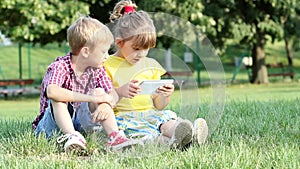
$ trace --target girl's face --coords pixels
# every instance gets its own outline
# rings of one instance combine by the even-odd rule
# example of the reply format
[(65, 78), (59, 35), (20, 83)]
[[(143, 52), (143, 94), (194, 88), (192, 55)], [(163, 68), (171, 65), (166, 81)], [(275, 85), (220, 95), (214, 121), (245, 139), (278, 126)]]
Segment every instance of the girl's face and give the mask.
[(135, 64), (140, 61), (143, 57), (147, 56), (149, 49), (143, 49), (135, 47), (134, 48), (133, 38), (132, 40), (126, 41), (121, 41), (117, 42), (119, 47), (119, 52), (118, 52), (120, 57), (122, 57), (127, 61), (132, 64)]

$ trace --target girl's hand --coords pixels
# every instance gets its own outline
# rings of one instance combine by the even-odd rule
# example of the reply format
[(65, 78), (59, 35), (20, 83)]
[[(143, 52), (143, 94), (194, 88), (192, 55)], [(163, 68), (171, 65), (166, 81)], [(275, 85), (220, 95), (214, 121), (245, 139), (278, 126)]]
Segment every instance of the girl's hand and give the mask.
[(107, 119), (109, 116), (114, 114), (113, 110), (110, 105), (106, 103), (101, 103), (103, 104), (99, 104), (96, 109), (92, 114), (92, 122), (94, 123), (102, 121)]
[(161, 95), (166, 96), (164, 97), (169, 97), (174, 91), (174, 85), (172, 84), (166, 84), (166, 85), (159, 87), (156, 92)]
[(120, 97), (131, 98), (133, 98), (141, 92), (141, 88), (138, 84), (138, 80), (131, 80), (131, 81), (124, 85), (116, 89), (117, 92)]

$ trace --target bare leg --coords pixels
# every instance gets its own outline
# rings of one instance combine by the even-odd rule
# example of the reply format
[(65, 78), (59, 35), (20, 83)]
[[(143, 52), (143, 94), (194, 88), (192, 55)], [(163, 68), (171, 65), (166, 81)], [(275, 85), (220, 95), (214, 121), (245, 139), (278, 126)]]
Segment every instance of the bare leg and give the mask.
[[(111, 110), (111, 112), (106, 119), (100, 121), (100, 122), (103, 127), (105, 131), (108, 135), (115, 131), (118, 131), (118, 127), (117, 124), (113, 110)], [(95, 113), (93, 112), (98, 111), (101, 112), (102, 111), (98, 104), (94, 103), (89, 103), (89, 108), (91, 113)], [(97, 95), (99, 96), (107, 94), (105, 92), (102, 88), (97, 88), (93, 90), (93, 95)]]
[(156, 142), (160, 144), (170, 143), (169, 142), (170, 138), (162, 135), (160, 137), (159, 135), (156, 139)]
[(168, 138), (171, 138), (175, 130), (177, 123), (178, 125), (177, 120), (169, 120), (169, 121), (161, 125), (161, 128), (160, 128), (162, 135)]
[(53, 108), (53, 112), (54, 118), (58, 126), (64, 134), (72, 133), (76, 131), (75, 130), (73, 124), (72, 119), (69, 112), (67, 107), (67, 103), (52, 101), (51, 99), (51, 101)]
[(108, 135), (115, 131), (118, 131), (119, 130), (117, 124), (115, 116), (112, 112), (108, 117), (108, 118), (100, 122), (103, 127), (105, 131)]
[[(113, 110), (111, 110), (111, 114), (110, 112), (108, 116), (105, 120), (101, 120), (100, 122), (103, 127), (105, 131), (108, 135), (115, 131), (118, 131), (118, 128), (115, 116)], [(101, 111), (100, 105), (98, 105), (94, 103), (89, 103), (89, 108), (92, 113), (96, 111)]]

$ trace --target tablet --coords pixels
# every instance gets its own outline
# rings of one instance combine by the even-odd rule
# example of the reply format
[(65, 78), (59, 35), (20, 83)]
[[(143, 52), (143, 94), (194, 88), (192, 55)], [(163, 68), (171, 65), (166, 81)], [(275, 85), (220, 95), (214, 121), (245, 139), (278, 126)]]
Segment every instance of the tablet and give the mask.
[(156, 93), (157, 88), (166, 84), (171, 84), (175, 81), (172, 79), (164, 79), (160, 80), (154, 80), (142, 81), (140, 84), (141, 89), (142, 87), (142, 92), (141, 90), (140, 94), (152, 94)]

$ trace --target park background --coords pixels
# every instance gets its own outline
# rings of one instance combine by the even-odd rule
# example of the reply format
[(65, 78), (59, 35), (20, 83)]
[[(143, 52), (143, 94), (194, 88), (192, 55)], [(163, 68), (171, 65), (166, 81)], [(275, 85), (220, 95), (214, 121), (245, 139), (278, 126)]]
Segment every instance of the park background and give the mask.
[[(1, 168), (75, 168), (83, 167), (88, 168), (162, 168), (299, 168), (300, 164), (299, 141), (300, 136), (299, 125), (299, 81), (300, 75), (299, 44), (299, 2), (295, 0), (285, 1), (268, 0), (264, 1), (235, 1), (225, 0), (220, 2), (187, 0), (188, 1), (156, 0), (150, 1), (136, 1), (140, 9), (153, 12), (163, 12), (177, 16), (190, 22), (201, 32), (205, 34), (220, 58), (223, 65), (227, 85), (226, 92), (226, 102), (220, 122), (204, 146), (192, 146), (187, 152), (167, 152), (159, 153), (147, 152), (151, 155), (142, 155), (138, 158), (132, 158), (116, 154), (105, 154), (98, 146), (97, 140), (93, 137), (88, 138), (89, 149), (96, 151), (90, 156), (86, 157), (66, 156), (54, 143), (43, 138), (35, 139), (29, 125), (39, 111), (39, 94), (31, 95), (12, 96), (6, 99), (0, 97), (0, 122), (1, 126), (0, 139), (1, 156), (0, 161)], [(34, 84), (26, 87), (33, 88), (39, 86), (47, 66), (58, 56), (64, 55), (68, 49), (65, 40), (67, 26), (78, 17), (78, 13), (87, 14), (98, 19), (104, 23), (108, 23), (109, 14), (116, 1), (71, 1), (3, 0), (1, 2), (0, 29), (3, 35), (10, 38), (11, 44), (3, 39), (0, 53), (1, 79), (20, 79), (19, 62), (20, 52), (22, 57), (22, 79), (33, 78)], [(199, 96), (200, 104), (194, 106), (199, 107), (199, 117), (206, 117), (212, 101), (210, 81), (205, 68), (201, 63), (195, 65), (196, 54), (194, 51), (194, 63), (187, 63), (193, 72), (193, 79), (197, 79), (197, 66), (199, 66), (201, 82), (199, 86)], [(158, 37), (157, 48), (166, 51), (171, 48), (172, 53), (184, 60), (184, 52), (192, 52), (184, 44), (169, 37)], [(237, 60), (249, 55), (253, 58), (254, 64), (250, 69), (255, 75), (249, 78), (248, 71), (243, 65), (237, 65)], [(294, 79), (287, 76), (268, 77), (266, 72), (281, 73), (285, 71), (294, 71)], [(283, 62), (285, 69), (277, 68), (267, 68), (267, 64)], [(175, 101), (168, 107), (176, 111), (180, 110), (180, 105)], [(180, 90), (174, 93), (173, 100), (179, 100)], [(205, 39), (201, 39), (199, 43), (205, 43)], [(9, 86), (9, 88), (19, 88), (19, 86)], [(192, 77), (179, 77), (185, 80)]]

